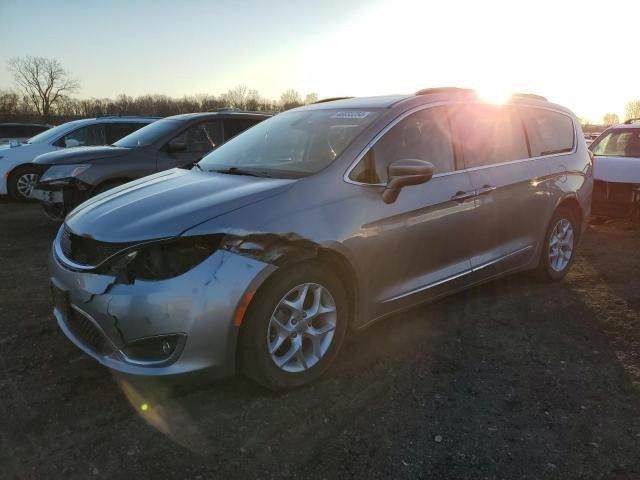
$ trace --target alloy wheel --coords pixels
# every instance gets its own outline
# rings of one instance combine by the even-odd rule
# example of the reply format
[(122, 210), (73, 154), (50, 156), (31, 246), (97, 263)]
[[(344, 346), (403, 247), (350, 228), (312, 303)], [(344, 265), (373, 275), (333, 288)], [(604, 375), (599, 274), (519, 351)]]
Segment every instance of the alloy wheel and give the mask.
[(39, 175), (35, 173), (24, 173), (18, 177), (16, 183), (16, 187), (18, 192), (22, 197), (26, 198), (30, 198), (33, 190), (35, 186), (39, 179)]
[(574, 232), (573, 227), (570, 221), (566, 219), (560, 219), (554, 228), (550, 237), (549, 244), (549, 259), (551, 267), (554, 271), (559, 272), (563, 271), (567, 267), (571, 260), (574, 248)]
[(319, 284), (313, 283), (304, 283), (293, 288), (279, 301), (271, 317), (267, 331), (267, 347), (272, 360), (276, 366), (287, 372), (302, 372), (311, 368), (325, 356), (332, 343), (336, 327), (337, 313), (335, 300), (327, 288)]

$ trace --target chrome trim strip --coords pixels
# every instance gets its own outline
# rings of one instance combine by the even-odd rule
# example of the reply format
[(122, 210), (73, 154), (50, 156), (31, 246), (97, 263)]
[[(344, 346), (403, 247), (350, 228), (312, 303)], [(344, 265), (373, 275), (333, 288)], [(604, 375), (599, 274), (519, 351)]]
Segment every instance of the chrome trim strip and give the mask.
[[(368, 184), (355, 181), (349, 178), (351, 172), (359, 162), (381, 137), (397, 124), (404, 119), (415, 112), (434, 107), (441, 106), (465, 104), (482, 104), (491, 105), (490, 103), (480, 102), (455, 102), (454, 101), (442, 101), (420, 105), (404, 112), (394, 119), (378, 133), (356, 157), (356, 159), (352, 162), (343, 176), (343, 180), (347, 183), (365, 187), (386, 187), (385, 183)], [(436, 178), (459, 173), (475, 171), (499, 166), (519, 163), (529, 161), (533, 161), (541, 159), (559, 157), (576, 154), (578, 147), (576, 121), (567, 113), (557, 109), (542, 106), (522, 104), (518, 104), (517, 106), (529, 108), (534, 108), (551, 111), (568, 117), (572, 121), (574, 135), (573, 148), (570, 152), (565, 152), (556, 154), (532, 157), (485, 165), (436, 174), (431, 178)]]
[(468, 274), (476, 272), (482, 269), (502, 261), (510, 257), (526, 251), (533, 248), (533, 245), (529, 245), (498, 258), (476, 267), (469, 269), (457, 274), (435, 282), (398, 295), (384, 300), (380, 303), (387, 303), (407, 297), (414, 294), (419, 293), (464, 276)]
[(529, 245), (519, 249), (515, 251), (493, 260), (478, 266), (472, 268), (471, 272), (476, 272), (482, 269), (492, 265), (500, 262), (510, 257), (526, 251), (533, 248), (533, 245)]
[(457, 274), (438, 281), (398, 295), (382, 301), (382, 303), (386, 303), (401, 299), (406, 297), (426, 290), (440, 285), (456, 279), (466, 275), (474, 271), (470, 269)]

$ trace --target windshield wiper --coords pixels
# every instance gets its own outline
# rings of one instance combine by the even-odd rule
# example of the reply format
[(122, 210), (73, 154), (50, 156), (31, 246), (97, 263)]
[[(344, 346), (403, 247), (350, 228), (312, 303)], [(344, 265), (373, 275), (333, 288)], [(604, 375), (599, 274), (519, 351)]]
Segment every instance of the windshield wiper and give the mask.
[(259, 177), (270, 178), (274, 177), (270, 174), (260, 170), (244, 169), (237, 167), (231, 167), (227, 169), (215, 170), (209, 170), (217, 173), (229, 174), (234, 175), (242, 175)]
[(204, 171), (202, 167), (198, 164), (200, 163), (194, 162), (193, 164), (193, 168), (194, 167), (200, 170), (200, 171)]

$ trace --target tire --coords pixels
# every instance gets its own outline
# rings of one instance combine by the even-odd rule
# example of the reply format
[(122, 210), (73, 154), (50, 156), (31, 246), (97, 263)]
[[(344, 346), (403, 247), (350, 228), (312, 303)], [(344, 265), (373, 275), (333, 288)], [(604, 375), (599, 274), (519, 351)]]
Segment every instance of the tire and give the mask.
[[(543, 281), (552, 282), (558, 281), (564, 278), (574, 261), (576, 253), (579, 236), (579, 224), (573, 211), (565, 207), (559, 207), (554, 213), (549, 223), (544, 239), (539, 262), (536, 272), (537, 276)], [(561, 245), (555, 248), (552, 245), (552, 239), (555, 245)]]
[[(242, 327), (240, 342), (240, 360), (243, 373), (261, 385), (271, 390), (288, 390), (296, 388), (318, 379), (329, 367), (338, 354), (344, 339), (349, 318), (348, 303), (344, 287), (339, 278), (317, 261), (301, 263), (276, 272), (259, 290), (248, 308)], [(318, 299), (322, 314), (312, 315)], [(282, 303), (284, 301), (303, 307), (297, 310)]]
[(52, 204), (42, 203), (43, 210), (48, 217), (53, 221), (60, 222), (64, 221), (65, 216), (64, 205), (60, 204)]
[(14, 199), (18, 201), (34, 201), (28, 195), (38, 181), (41, 175), (41, 169), (35, 166), (29, 165), (25, 165), (17, 168), (9, 175), (7, 185), (9, 195)]

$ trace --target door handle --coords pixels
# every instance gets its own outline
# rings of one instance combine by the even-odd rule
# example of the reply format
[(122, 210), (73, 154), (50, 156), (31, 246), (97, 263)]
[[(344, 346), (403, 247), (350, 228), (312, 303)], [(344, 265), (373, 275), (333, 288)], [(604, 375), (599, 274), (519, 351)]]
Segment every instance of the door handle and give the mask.
[(473, 198), (477, 195), (476, 191), (467, 192), (459, 191), (456, 194), (450, 198), (452, 199), (450, 200), (458, 202), (463, 202), (469, 199)]
[(488, 185), (484, 185), (482, 188), (476, 191), (476, 195), (480, 196), (481, 195), (485, 195), (490, 193), (497, 189), (497, 187)]

